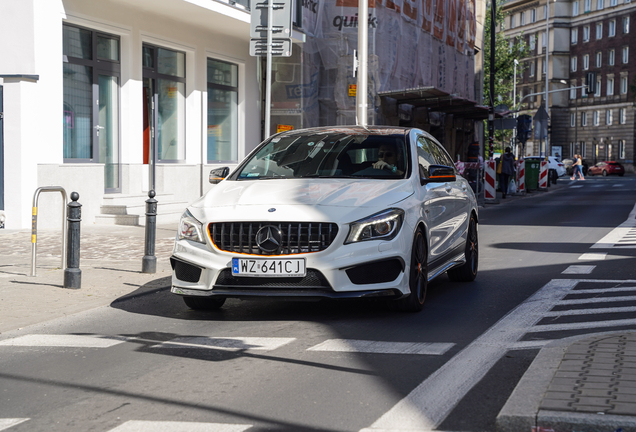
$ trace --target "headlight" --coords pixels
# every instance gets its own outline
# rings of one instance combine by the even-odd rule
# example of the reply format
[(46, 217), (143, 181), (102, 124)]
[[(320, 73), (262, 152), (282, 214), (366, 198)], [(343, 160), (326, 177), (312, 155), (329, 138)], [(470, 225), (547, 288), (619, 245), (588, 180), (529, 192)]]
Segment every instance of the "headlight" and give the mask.
[(400, 209), (390, 209), (352, 223), (351, 222), (349, 234), (344, 244), (348, 244), (356, 242), (371, 240), (390, 240), (396, 237), (402, 225), (404, 217), (404, 211)]
[(187, 209), (182, 216), (179, 224), (178, 239), (184, 239), (193, 241), (205, 244), (203, 233), (204, 232), (202, 223), (192, 216), (192, 215)]

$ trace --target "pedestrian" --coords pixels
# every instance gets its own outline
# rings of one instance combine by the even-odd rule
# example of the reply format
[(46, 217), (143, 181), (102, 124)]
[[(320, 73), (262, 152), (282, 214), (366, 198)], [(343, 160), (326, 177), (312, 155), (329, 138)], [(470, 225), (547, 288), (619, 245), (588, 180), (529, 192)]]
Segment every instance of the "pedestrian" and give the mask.
[(502, 192), (502, 198), (505, 199), (508, 192), (508, 187), (510, 178), (514, 173), (514, 165), (515, 159), (511, 152), (511, 148), (506, 146), (505, 152), (501, 159), (500, 187)]
[(576, 178), (577, 172), (580, 180), (585, 180), (583, 173), (583, 169), (581, 155), (575, 154), (574, 157), (575, 161), (573, 165), (573, 170), (571, 180), (575, 180)]

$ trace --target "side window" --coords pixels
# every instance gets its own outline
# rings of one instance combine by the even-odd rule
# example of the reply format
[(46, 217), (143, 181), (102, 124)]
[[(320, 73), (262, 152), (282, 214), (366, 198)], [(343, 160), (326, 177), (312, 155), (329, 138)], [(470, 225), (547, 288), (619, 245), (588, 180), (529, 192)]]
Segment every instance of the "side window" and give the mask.
[(431, 142), (431, 147), (435, 147), (435, 155), (439, 165), (443, 165), (451, 167), (455, 167), (454, 163), (451, 158), (445, 150), (439, 143), (435, 142)]
[(431, 154), (429, 142), (422, 136), (419, 136), (417, 140), (417, 151), (419, 171), (422, 178), (428, 178), (429, 174), (429, 166), (437, 164), (435, 157)]

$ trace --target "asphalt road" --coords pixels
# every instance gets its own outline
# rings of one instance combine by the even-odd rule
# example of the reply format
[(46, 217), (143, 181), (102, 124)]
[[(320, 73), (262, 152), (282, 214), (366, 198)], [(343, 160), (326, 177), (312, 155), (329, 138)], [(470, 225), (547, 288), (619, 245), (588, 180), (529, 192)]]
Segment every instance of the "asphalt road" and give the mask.
[[(480, 273), (474, 283), (453, 283), (444, 275), (430, 284), (425, 310), (417, 314), (391, 313), (380, 303), (359, 301), (289, 302), (229, 300), (220, 312), (194, 312), (170, 292), (167, 277), (103, 308), (0, 335), (0, 430), (21, 431), (287, 431), (435, 430), (446, 431), (493, 431), (498, 413), (543, 344), (562, 337), (617, 329), (635, 329), (636, 293), (636, 224), (615, 230), (628, 219), (636, 204), (636, 176), (619, 178), (594, 178), (583, 181), (558, 180), (568, 186), (486, 207), (480, 211)], [(592, 310), (603, 305), (613, 309)], [(584, 315), (569, 312), (584, 309)]]

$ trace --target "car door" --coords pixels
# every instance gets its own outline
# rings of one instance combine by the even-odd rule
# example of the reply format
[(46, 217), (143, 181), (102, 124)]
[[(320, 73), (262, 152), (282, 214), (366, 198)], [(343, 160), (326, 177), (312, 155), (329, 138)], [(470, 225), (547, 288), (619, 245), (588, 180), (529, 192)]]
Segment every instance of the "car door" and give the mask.
[(419, 133), (414, 136), (416, 146), (417, 164), (421, 180), (419, 192), (423, 215), (427, 226), (427, 236), (429, 240), (429, 253), (428, 262), (434, 266), (435, 262), (443, 259), (453, 248), (454, 240), (453, 236), (454, 232), (453, 225), (457, 218), (457, 205), (454, 193), (454, 185), (448, 182), (440, 183), (427, 182), (430, 165), (447, 165), (440, 162), (438, 144), (429, 136)]

